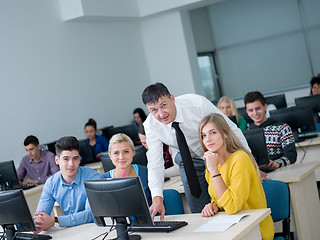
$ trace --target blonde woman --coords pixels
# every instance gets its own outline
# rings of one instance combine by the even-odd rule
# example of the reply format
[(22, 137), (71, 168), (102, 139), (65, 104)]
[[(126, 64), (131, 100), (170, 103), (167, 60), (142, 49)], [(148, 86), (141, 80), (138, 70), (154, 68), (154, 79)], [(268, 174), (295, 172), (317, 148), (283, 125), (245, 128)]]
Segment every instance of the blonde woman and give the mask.
[(243, 131), (244, 130), (247, 128), (247, 124), (246, 120), (239, 115), (237, 109), (233, 100), (228, 96), (224, 96), (219, 99), (218, 106), (219, 110), (221, 110), (225, 115), (229, 117), (234, 115), (236, 118), (238, 127)]
[(122, 133), (119, 133), (112, 136), (109, 143), (109, 155), (113, 164), (115, 165), (115, 169), (109, 171), (102, 175), (103, 178), (113, 178), (128, 177), (132, 177), (139, 176), (145, 193), (148, 201), (149, 205), (151, 205), (151, 194), (148, 185), (148, 176), (147, 167), (145, 166), (135, 164), (131, 164), (135, 153), (133, 141), (127, 135)]
[[(267, 206), (265, 195), (261, 182), (257, 165), (253, 157), (243, 146), (233, 132), (223, 117), (219, 114), (210, 114), (202, 119), (199, 125), (199, 135), (201, 144), (204, 154), (204, 158), (206, 166), (205, 176), (208, 183), (208, 191), (212, 201), (203, 207), (202, 214), (203, 217), (212, 217), (219, 211), (224, 211), (230, 214), (235, 214), (241, 210), (266, 208)], [(262, 239), (266, 240), (273, 239), (274, 233), (274, 225), (270, 215), (259, 224)]]

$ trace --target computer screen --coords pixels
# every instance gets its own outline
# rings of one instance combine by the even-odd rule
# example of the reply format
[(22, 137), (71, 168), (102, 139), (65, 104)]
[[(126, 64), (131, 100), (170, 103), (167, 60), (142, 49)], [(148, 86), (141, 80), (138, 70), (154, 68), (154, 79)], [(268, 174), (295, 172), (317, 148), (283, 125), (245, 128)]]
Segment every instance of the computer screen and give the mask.
[(231, 115), (233, 116), (228, 116), (229, 119), (237, 125), (238, 125), (237, 120), (235, 115)]
[[(301, 107), (293, 107), (281, 109), (273, 110), (275, 111), (270, 111), (270, 118), (271, 118), (280, 122), (287, 123), (291, 128), (293, 132), (295, 139), (296, 142), (302, 141), (304, 137), (298, 134), (304, 134), (307, 132), (316, 130), (315, 124), (313, 116), (313, 112), (311, 108), (304, 106), (303, 108)], [(314, 137), (316, 136), (318, 135), (314, 135)]]
[(93, 158), (93, 157), (90, 151), (89, 146), (86, 139), (82, 140), (79, 140), (80, 151), (81, 161), (80, 165), (82, 166), (86, 164), (100, 161), (100, 159)]
[(19, 185), (19, 182), (16, 170), (15, 165), (13, 160), (8, 161), (0, 162), (0, 178), (1, 190), (5, 190)]
[(252, 129), (244, 130), (243, 133), (247, 141), (253, 155), (259, 167), (270, 163), (268, 152), (267, 150), (265, 137), (264, 133), (263, 128), (254, 128), (256, 129)]
[(4, 191), (0, 192), (0, 224), (4, 230), (6, 234), (7, 238), (5, 239), (14, 239), (16, 232), (35, 231), (36, 229), (31, 215), (22, 190), (12, 190), (8, 191)]
[(88, 199), (95, 219), (98, 226), (107, 226), (111, 224), (107, 222), (110, 218), (115, 221), (115, 226), (118, 236), (122, 234), (126, 236), (127, 234), (127, 228), (130, 226), (152, 226), (153, 222), (150, 213), (146, 197), (139, 177), (126, 177), (124, 178), (118, 178), (94, 180), (88, 180), (84, 183)]
[(312, 108), (314, 115), (314, 119), (316, 123), (320, 122), (318, 113), (320, 112), (320, 95), (312, 95), (314, 96), (310, 96), (298, 98), (295, 99), (295, 105), (299, 107), (308, 107)]
[(245, 119), (248, 124), (252, 124), (253, 122), (253, 121), (248, 115), (246, 111), (246, 107), (239, 107), (241, 108), (237, 108), (238, 112), (239, 115)]
[(129, 124), (124, 126), (114, 127), (109, 130), (109, 133), (111, 137), (115, 134), (119, 133), (123, 133), (127, 135), (131, 138), (135, 145), (136, 144), (140, 142), (140, 140), (137, 131), (135, 129), (133, 124)]
[(286, 97), (285, 99), (285, 94), (279, 94), (281, 95), (277, 95), (265, 97), (266, 103), (269, 104), (273, 104), (275, 105), (277, 109), (282, 108), (286, 108), (287, 106)]

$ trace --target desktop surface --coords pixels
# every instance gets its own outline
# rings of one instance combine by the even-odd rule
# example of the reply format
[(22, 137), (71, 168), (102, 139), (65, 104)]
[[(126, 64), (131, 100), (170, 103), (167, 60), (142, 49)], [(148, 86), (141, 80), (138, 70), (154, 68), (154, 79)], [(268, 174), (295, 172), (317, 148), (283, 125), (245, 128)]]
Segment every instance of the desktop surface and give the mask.
[[(150, 239), (154, 240), (173, 239), (193, 240), (198, 238), (205, 239), (225, 240), (226, 239), (260, 239), (255, 235), (250, 235), (254, 228), (260, 229), (258, 225), (264, 218), (270, 214), (270, 209), (257, 209), (253, 210), (244, 210), (239, 212), (239, 214), (248, 214), (249, 216), (244, 218), (238, 223), (223, 232), (193, 232), (202, 225), (212, 220), (212, 218), (204, 218), (199, 214), (193, 214), (171, 215), (165, 216), (165, 220), (172, 221), (187, 221), (189, 224), (170, 233), (160, 232), (139, 232), (143, 239)], [(57, 229), (52, 228), (42, 233), (51, 235), (55, 239), (66, 239), (70, 240), (77, 239), (92, 239), (100, 234), (109, 230), (109, 227), (99, 227), (93, 223), (74, 227)], [(114, 230), (108, 237), (108, 239), (114, 238), (116, 234)], [(218, 215), (227, 213), (224, 212), (219, 212)], [(158, 215), (155, 220), (159, 221)], [(257, 234), (261, 234), (259, 230)]]

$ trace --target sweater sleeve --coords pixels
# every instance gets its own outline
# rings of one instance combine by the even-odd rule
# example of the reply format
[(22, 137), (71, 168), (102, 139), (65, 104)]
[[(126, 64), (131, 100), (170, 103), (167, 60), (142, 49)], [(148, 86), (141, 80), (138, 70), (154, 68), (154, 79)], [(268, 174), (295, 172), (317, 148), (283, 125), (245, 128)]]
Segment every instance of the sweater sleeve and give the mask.
[(292, 164), (296, 162), (297, 156), (297, 155), (294, 138), (292, 131), (289, 125), (285, 124), (281, 127), (280, 136), (281, 145), (283, 150), (283, 155), (280, 159), (274, 160), (281, 164), (281, 166), (286, 165)]
[(250, 179), (251, 174), (250, 167), (246, 158), (250, 158), (247, 154), (246, 156), (242, 155), (233, 165), (228, 172), (230, 180), (230, 184), (227, 189), (218, 201), (219, 205), (221, 205), (228, 214), (234, 214), (241, 210), (249, 197), (251, 180)]

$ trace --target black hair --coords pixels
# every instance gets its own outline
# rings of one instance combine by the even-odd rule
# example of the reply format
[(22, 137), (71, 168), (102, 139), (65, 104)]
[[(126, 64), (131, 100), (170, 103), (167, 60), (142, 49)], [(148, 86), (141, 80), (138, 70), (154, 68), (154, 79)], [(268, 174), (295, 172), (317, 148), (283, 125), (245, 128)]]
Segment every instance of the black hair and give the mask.
[(311, 81), (310, 82), (311, 85), (310, 94), (313, 95), (312, 92), (312, 88), (314, 84), (319, 84), (320, 86), (320, 74), (317, 75), (319, 76), (316, 76), (312, 77)]
[(253, 92), (249, 92), (245, 95), (244, 99), (244, 103), (245, 105), (249, 103), (252, 103), (258, 100), (259, 101), (260, 101), (262, 105), (265, 105), (266, 103), (266, 101), (264, 97), (261, 93), (262, 92), (256, 91), (251, 91)]
[(143, 124), (139, 124), (138, 133), (142, 135), (146, 135), (145, 132)]
[(29, 135), (29, 137), (28, 135), (24, 141), (24, 146), (29, 146), (27, 145), (32, 144), (36, 146), (40, 145), (39, 144), (39, 142), (38, 138), (32, 135)]
[(143, 123), (147, 117), (144, 111), (142, 111), (144, 110), (140, 108), (136, 108), (135, 110), (134, 108), (133, 114), (138, 113), (142, 121)]
[(86, 124), (85, 123), (85, 128), (88, 126), (92, 126), (96, 131), (97, 129), (97, 125), (95, 120), (91, 118), (90, 118)]
[(69, 151), (76, 150), (79, 152), (80, 152), (80, 148), (79, 144), (78, 139), (72, 136), (66, 136), (61, 138), (56, 142), (55, 146), (56, 154), (59, 157), (62, 151)]
[(171, 95), (169, 91), (165, 85), (161, 83), (157, 82), (157, 83), (149, 85), (150, 86), (146, 87), (142, 94), (142, 100), (145, 105), (148, 104), (153, 104), (158, 102), (159, 98), (164, 97), (162, 96), (168, 97), (172, 96)]

